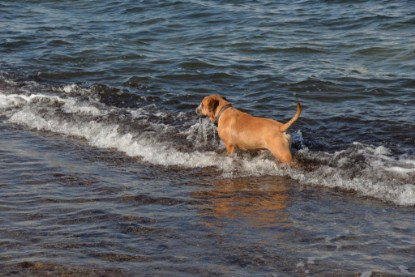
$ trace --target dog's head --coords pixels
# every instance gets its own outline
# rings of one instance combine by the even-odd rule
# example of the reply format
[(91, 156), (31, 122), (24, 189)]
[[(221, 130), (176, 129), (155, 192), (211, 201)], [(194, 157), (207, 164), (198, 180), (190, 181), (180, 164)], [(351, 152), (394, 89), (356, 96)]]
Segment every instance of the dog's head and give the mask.
[(201, 103), (197, 108), (196, 113), (201, 116), (205, 116), (209, 118), (212, 122), (214, 121), (217, 114), (221, 109), (221, 108), (226, 105), (230, 103), (228, 101), (225, 97), (218, 95), (205, 96)]

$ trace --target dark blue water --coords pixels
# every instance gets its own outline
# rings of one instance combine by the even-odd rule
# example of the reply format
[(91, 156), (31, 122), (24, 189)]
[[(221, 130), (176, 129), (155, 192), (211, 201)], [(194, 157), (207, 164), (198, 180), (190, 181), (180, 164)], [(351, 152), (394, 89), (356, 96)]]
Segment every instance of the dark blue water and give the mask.
[[(414, 205), (415, 201), (415, 10), (411, 1), (300, 1), (284, 2), (262, 0), (256, 1), (86, 1), (8, 1), (0, 3), (0, 190), (0, 263), (6, 275), (95, 275), (124, 276), (149, 275), (186, 276), (225, 275), (328, 276), (415, 275)], [(294, 114), (297, 100), (303, 104), (303, 114), (290, 130), (293, 139), (293, 153), (300, 166), (293, 168), (278, 164), (267, 151), (227, 155), (213, 124), (194, 115), (194, 109), (205, 95), (222, 93), (236, 107), (255, 115), (286, 121)]]

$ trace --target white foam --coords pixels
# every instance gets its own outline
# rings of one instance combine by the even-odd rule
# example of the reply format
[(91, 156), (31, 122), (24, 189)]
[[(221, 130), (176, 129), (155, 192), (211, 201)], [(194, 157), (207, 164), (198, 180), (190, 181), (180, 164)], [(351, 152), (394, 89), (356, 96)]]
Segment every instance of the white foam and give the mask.
[(0, 108), (6, 109), (7, 108), (11, 108), (36, 102), (42, 102), (52, 106), (53, 105), (62, 105), (62, 111), (68, 113), (76, 113), (87, 114), (95, 116), (101, 116), (107, 113), (89, 104), (84, 103), (72, 98), (62, 98), (58, 96), (52, 96), (40, 94), (22, 95), (13, 94), (7, 95), (0, 93)]
[(0, 71), (0, 80), (5, 83), (11, 86), (15, 86), (13, 87), (17, 86), (17, 82), (16, 82), (11, 79), (7, 78), (2, 74), (5, 72)]
[(409, 173), (414, 173), (415, 171), (415, 169), (413, 168), (404, 168), (396, 166), (393, 167), (385, 168), (386, 171), (397, 173), (404, 175), (407, 175)]
[[(344, 154), (347, 151), (351, 153), (337, 160), (337, 164), (319, 166), (318, 168), (311, 172), (305, 172), (293, 169), (289, 170), (289, 176), (303, 183), (355, 191), (362, 195), (377, 198), (385, 201), (389, 201), (399, 205), (411, 206), (415, 206), (415, 187), (412, 176), (402, 175), (402, 171), (406, 174), (410, 172), (414, 172), (415, 167), (408, 168), (408, 162), (405, 160), (401, 161), (385, 155), (390, 155), (390, 150), (382, 146), (376, 147), (363, 145), (355, 142), (354, 146), (359, 146), (359, 150), (347, 150), (336, 152), (331, 156), (328, 154), (322, 155), (324, 160), (336, 161), (340, 154)], [(356, 153), (363, 156), (368, 164), (365, 168), (360, 169), (344, 167), (347, 163), (353, 163), (353, 157)], [(391, 163), (395, 165), (395, 171), (399, 172), (395, 175), (391, 174)], [(314, 153), (309, 156), (314, 156), (318, 153)], [(302, 152), (310, 152), (307, 149)]]
[[(195, 148), (187, 152), (179, 150), (174, 141), (161, 140), (143, 130), (135, 130), (123, 131), (122, 122), (116, 120), (108, 121), (102, 120), (112, 112), (110, 108), (99, 103), (81, 101), (75, 98), (65, 98), (40, 94), (22, 95), (12, 94), (8, 95), (0, 93), (0, 114), (7, 117), (10, 123), (18, 124), (32, 129), (49, 131), (65, 135), (83, 138), (92, 146), (115, 149), (133, 157), (139, 157), (146, 162), (157, 165), (170, 166), (180, 166), (188, 168), (197, 168), (214, 167), (221, 172), (224, 177), (259, 176), (268, 175), (289, 176), (303, 184), (341, 188), (355, 191), (360, 195), (373, 197), (400, 205), (415, 206), (415, 186), (412, 178), (415, 174), (415, 161), (410, 157), (393, 157), (390, 150), (382, 146), (376, 147), (355, 143), (348, 149), (332, 153), (317, 152), (306, 149), (299, 151), (296, 155), (316, 161), (318, 165), (314, 170), (310, 171), (300, 168), (295, 168), (276, 163), (271, 155), (265, 150), (254, 157), (246, 153), (228, 156), (224, 152), (224, 148), (215, 136), (215, 128), (207, 121), (199, 121), (190, 126), (182, 133)], [(127, 110), (135, 120), (143, 120), (158, 133), (171, 133), (175, 127), (164, 124), (147, 122), (146, 109)], [(355, 156), (365, 159), (365, 166), (361, 170), (353, 165)], [(294, 139), (302, 141), (301, 132), (295, 134)], [(70, 116), (60, 116), (59, 112)], [(215, 150), (206, 152), (206, 148)], [(45, 117), (45, 108), (48, 112)]]
[(24, 104), (25, 102), (25, 100), (19, 97), (12, 97), (0, 93), (0, 109), (4, 110), (19, 106), (20, 104)]
[(118, 131), (119, 125), (108, 125), (94, 121), (84, 122), (80, 124), (77, 122), (67, 122), (56, 119), (45, 119), (32, 111), (25, 109), (15, 113), (9, 118), (9, 122), (27, 126), (33, 129), (50, 131), (67, 135), (80, 137), (86, 139), (90, 145), (103, 148), (112, 148), (123, 152), (130, 156), (137, 157), (141, 157), (143, 160), (153, 164), (169, 166), (174, 165), (189, 167), (204, 167), (215, 166), (219, 162), (226, 167), (232, 162), (232, 159), (226, 157), (220, 158), (213, 152), (206, 152), (202, 153), (197, 151), (190, 153), (185, 153), (175, 150), (174, 147), (158, 142), (149, 138), (134, 137), (131, 133), (122, 134)]
[(64, 104), (62, 108), (63, 111), (67, 113), (75, 113), (88, 114), (94, 116), (101, 116), (105, 114), (107, 113), (101, 110), (96, 107), (90, 105), (86, 105), (77, 101), (73, 99), (68, 99), (62, 100), (64, 99), (59, 99), (60, 102), (61, 100)]
[[(266, 175), (279, 169), (274, 161), (260, 157), (252, 159), (234, 156), (230, 157), (219, 154), (213, 151), (193, 151), (189, 153), (178, 151), (174, 146), (167, 143), (162, 143), (148, 136), (140, 136), (139, 129), (136, 134), (128, 133), (124, 134), (119, 131), (119, 126), (99, 122), (95, 120), (85, 121), (73, 121), (62, 119), (58, 116), (54, 117), (46, 118), (30, 105), (38, 99), (49, 99), (49, 101), (54, 101), (63, 102), (67, 107), (63, 109), (73, 112), (81, 112), (94, 110), (86, 106), (80, 109), (76, 101), (60, 98), (55, 96), (37, 95), (24, 96), (16, 95), (1, 95), (0, 101), (2, 106), (16, 106), (14, 102), (26, 102), (25, 106), (19, 109), (9, 117), (8, 121), (12, 123), (26, 126), (32, 129), (50, 131), (71, 136), (75, 136), (86, 139), (88, 143), (94, 146), (104, 148), (112, 148), (125, 153), (130, 156), (137, 156), (152, 164), (169, 166), (174, 165), (182, 166), (191, 168), (204, 167), (216, 167), (223, 171), (225, 176), (231, 177), (245, 175)], [(161, 127), (160, 132), (169, 127), (160, 124), (154, 124)], [(200, 126), (193, 126), (189, 129), (200, 128)], [(93, 114), (105, 114), (100, 111)]]
[(79, 95), (91, 97), (92, 93), (91, 89), (89, 88), (83, 87), (79, 85), (75, 84), (69, 84), (64, 86), (58, 87), (53, 87), (52, 89), (58, 92), (62, 92), (68, 95)]
[(69, 93), (79, 90), (79, 86), (75, 84), (71, 84), (69, 85), (65, 85), (62, 89), (64, 92)]
[(304, 262), (301, 261), (296, 264), (296, 268), (301, 268), (305, 266)]

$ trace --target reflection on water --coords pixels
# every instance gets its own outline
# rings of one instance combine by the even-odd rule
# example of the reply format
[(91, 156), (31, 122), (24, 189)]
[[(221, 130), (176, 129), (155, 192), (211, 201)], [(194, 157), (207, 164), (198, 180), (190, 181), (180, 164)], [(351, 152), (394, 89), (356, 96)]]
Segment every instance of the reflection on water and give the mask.
[(286, 209), (289, 204), (288, 187), (289, 180), (287, 178), (266, 177), (262, 178), (228, 179), (213, 181), (211, 190), (202, 192), (198, 191), (193, 193), (193, 198), (209, 200), (209, 205), (201, 213), (202, 217), (211, 216), (216, 220), (214, 222), (206, 221), (204, 223), (209, 226), (214, 225), (221, 225), (230, 220), (235, 221), (242, 221), (252, 227), (272, 227), (277, 225), (282, 226), (286, 226), (291, 225)]
[(137, 272), (150, 276), (297, 276), (311, 275), (318, 276), (357, 276), (370, 273), (407, 275), (415, 272), (413, 208), (397, 208), (338, 193), (328, 193), (321, 189), (300, 188), (299, 184), (289, 178), (269, 176), (221, 180), (216, 171), (205, 168), (192, 171), (177, 168), (148, 166), (111, 151), (104, 151), (83, 145), (74, 140), (55, 137), (43, 137), (33, 133), (6, 127), (0, 124), (0, 267), (4, 276), (138, 276)]

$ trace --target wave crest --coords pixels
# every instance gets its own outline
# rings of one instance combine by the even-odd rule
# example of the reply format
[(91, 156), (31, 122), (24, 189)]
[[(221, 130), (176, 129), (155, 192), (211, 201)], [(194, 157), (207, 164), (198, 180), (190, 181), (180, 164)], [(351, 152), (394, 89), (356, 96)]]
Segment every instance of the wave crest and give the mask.
[(199, 120), (192, 114), (181, 113), (173, 116), (161, 110), (153, 103), (140, 108), (121, 108), (107, 105), (94, 98), (81, 96), (89, 91), (76, 85), (70, 85), (56, 90), (62, 93), (67, 93), (73, 96), (36, 93), (14, 93), (8, 94), (0, 91), (0, 114), (7, 122), (24, 126), (30, 129), (49, 131), (63, 135), (78, 137), (95, 147), (114, 149), (133, 157), (139, 157), (143, 162), (165, 166), (179, 166), (187, 168), (201, 168), (212, 167), (224, 177), (261, 176), (268, 175), (289, 176), (303, 184), (328, 187), (357, 192), (359, 195), (371, 197), (400, 205), (415, 206), (415, 187), (413, 183), (415, 176), (415, 158), (407, 156), (394, 156), (389, 149), (383, 146), (377, 147), (356, 142), (346, 149), (332, 153), (310, 150), (306, 148), (301, 132), (293, 134), (294, 144), (302, 148), (294, 155), (299, 162), (297, 168), (276, 163), (271, 155), (266, 150), (253, 153), (245, 152), (230, 156), (224, 154), (224, 148), (217, 137), (215, 127), (206, 120)]

